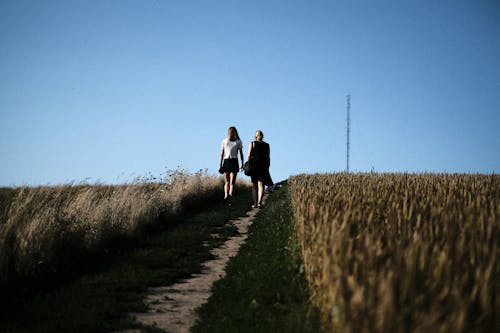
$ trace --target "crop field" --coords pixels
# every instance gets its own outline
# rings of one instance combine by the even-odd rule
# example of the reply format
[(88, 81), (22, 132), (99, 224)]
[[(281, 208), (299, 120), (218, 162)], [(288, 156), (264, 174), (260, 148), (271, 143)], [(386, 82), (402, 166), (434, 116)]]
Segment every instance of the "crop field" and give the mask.
[(299, 175), (290, 177), (289, 182), (301, 251), (306, 275), (314, 301), (320, 310), (323, 326), (328, 330), (343, 332), (491, 332), (499, 328), (495, 322), (500, 318), (499, 240), (500, 234), (500, 175), (438, 174), (338, 174)]
[(110, 243), (120, 237), (131, 236), (161, 219), (163, 223), (168, 222), (169, 216), (179, 214), (211, 201), (217, 200), (222, 190), (222, 180), (202, 172), (192, 174), (178, 169), (170, 173), (166, 178), (159, 181), (139, 180), (123, 185), (109, 185), (91, 184), (6, 188), (0, 188), (0, 286), (5, 286), (10, 282), (21, 279), (32, 279), (53, 276), (78, 264), (78, 259), (90, 253), (99, 254), (107, 251)]

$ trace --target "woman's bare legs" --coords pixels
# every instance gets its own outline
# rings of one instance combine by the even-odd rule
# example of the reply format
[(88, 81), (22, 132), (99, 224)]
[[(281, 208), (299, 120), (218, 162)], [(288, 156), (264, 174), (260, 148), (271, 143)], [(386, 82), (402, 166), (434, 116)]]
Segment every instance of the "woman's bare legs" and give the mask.
[(234, 193), (235, 184), (237, 176), (237, 173), (233, 172), (231, 172), (230, 175), (229, 192), (229, 196), (232, 197)]
[(224, 187), (224, 192), (225, 194), (224, 199), (230, 206), (231, 202), (230, 201), (234, 193), (236, 179), (237, 177), (237, 173), (231, 172), (225, 172), (224, 175), (225, 182)]
[(258, 197), (258, 183), (252, 183), (252, 195), (254, 204), (253, 207), (258, 207), (258, 202), (259, 204)]
[(263, 198), (264, 194), (264, 183), (261, 181), (259, 181), (258, 184), (258, 206), (261, 207), (262, 205)]
[(265, 187), (263, 182), (259, 181), (255, 183), (252, 183), (252, 195), (254, 203), (254, 207), (261, 207), (263, 199)]
[(224, 175), (225, 182), (224, 187), (224, 199), (227, 199), (230, 193), (230, 174), (229, 172), (225, 172)]

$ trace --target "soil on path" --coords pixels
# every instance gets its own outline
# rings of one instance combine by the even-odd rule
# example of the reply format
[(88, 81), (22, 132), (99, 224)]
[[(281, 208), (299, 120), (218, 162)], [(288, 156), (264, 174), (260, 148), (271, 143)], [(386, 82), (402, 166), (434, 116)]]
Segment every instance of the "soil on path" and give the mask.
[[(145, 326), (153, 327), (161, 329), (167, 332), (188, 332), (195, 323), (198, 318), (196, 313), (196, 309), (206, 302), (211, 294), (211, 288), (213, 283), (225, 275), (225, 267), (231, 258), (236, 255), (240, 247), (246, 241), (248, 228), (259, 210), (255, 207), (246, 213), (246, 216), (227, 222), (237, 227), (238, 231), (238, 235), (230, 238), (221, 246), (210, 251), (216, 258), (202, 263), (202, 271), (198, 274), (193, 274), (191, 278), (180, 281), (172, 285), (149, 288), (143, 302), (148, 306), (148, 312), (144, 313), (131, 313), (135, 320)], [(120, 333), (138, 333), (143, 332), (139, 329), (121, 331)], [(212, 235), (216, 237), (219, 235)]]

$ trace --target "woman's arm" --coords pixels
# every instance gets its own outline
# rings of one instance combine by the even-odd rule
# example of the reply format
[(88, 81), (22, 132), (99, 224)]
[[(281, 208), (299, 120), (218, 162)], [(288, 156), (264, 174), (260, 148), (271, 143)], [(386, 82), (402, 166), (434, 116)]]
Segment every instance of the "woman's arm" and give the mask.
[(220, 162), (219, 165), (222, 166), (223, 159), (224, 155), (224, 147), (222, 147), (221, 152), (220, 158)]
[(253, 147), (252, 142), (250, 142), (247, 155), (246, 161), (248, 161), (250, 158), (251, 152)]

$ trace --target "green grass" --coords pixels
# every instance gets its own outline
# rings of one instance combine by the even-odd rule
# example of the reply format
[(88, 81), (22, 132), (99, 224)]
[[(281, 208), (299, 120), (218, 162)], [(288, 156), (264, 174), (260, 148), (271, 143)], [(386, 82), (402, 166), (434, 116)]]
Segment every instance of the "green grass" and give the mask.
[[(108, 332), (122, 328), (140, 327), (127, 316), (127, 312), (145, 310), (142, 301), (142, 294), (148, 286), (167, 285), (200, 271), (200, 264), (211, 257), (209, 250), (223, 241), (228, 236), (236, 232), (234, 227), (224, 227), (228, 220), (241, 216), (249, 209), (251, 198), (249, 191), (242, 190), (231, 207), (221, 205), (209, 207), (203, 212), (188, 216), (178, 217), (174, 224), (171, 220), (166, 227), (157, 226), (135, 244), (100, 263), (93, 268), (94, 272), (82, 274), (58, 286), (31, 296), (29, 301), (20, 302), (13, 308), (8, 308), (0, 313), (0, 332)], [(210, 234), (216, 232), (224, 234), (222, 239), (211, 239)], [(209, 241), (210, 247), (203, 247), (203, 241)]]
[(214, 283), (214, 293), (199, 311), (200, 319), (193, 331), (198, 332), (321, 332), (317, 310), (309, 302), (309, 294), (300, 259), (298, 245), (295, 236), (291, 204), (288, 188), (286, 187), (270, 195), (265, 207), (257, 216), (254, 222), (250, 227), (247, 242), (228, 265), (226, 277)]

